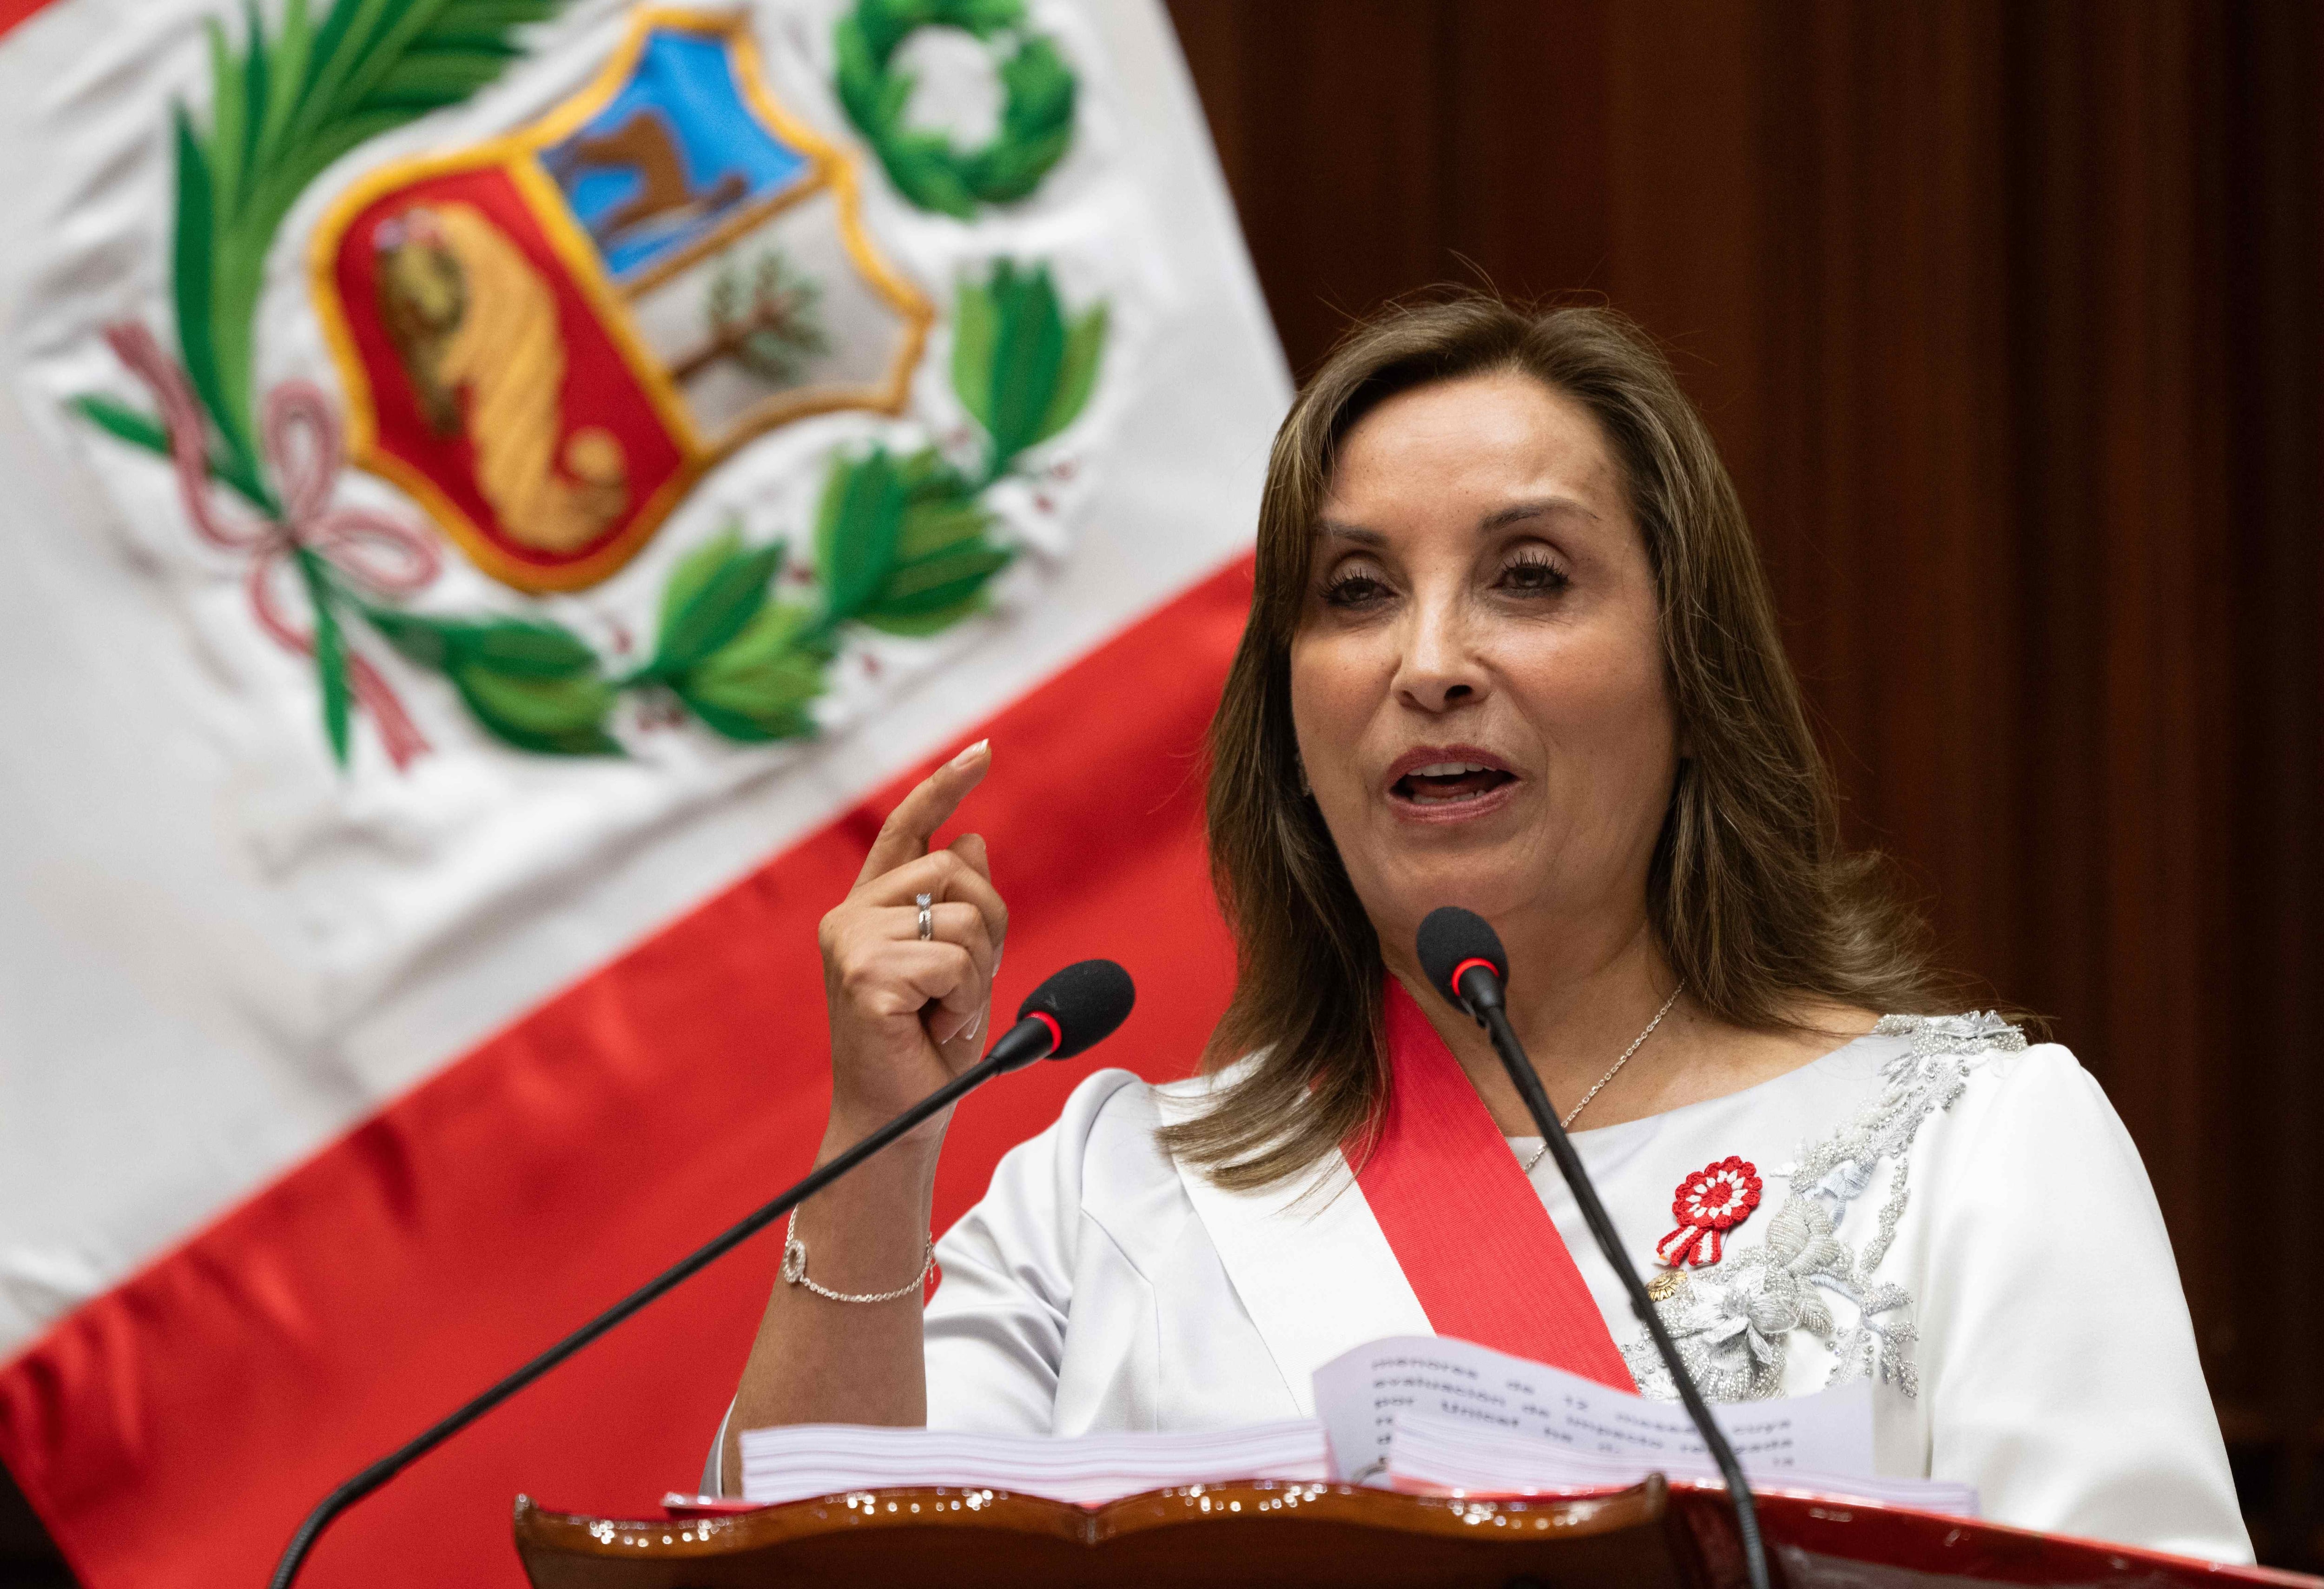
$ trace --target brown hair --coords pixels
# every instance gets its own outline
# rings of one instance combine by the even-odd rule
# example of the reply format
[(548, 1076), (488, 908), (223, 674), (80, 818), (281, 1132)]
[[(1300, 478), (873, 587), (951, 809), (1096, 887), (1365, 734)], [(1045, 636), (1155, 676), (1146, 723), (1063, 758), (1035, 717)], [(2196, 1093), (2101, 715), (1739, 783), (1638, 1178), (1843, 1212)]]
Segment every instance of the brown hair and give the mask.
[(1597, 307), (1526, 311), (1487, 293), (1466, 292), (1397, 305), (1351, 329), (1298, 396), (1274, 441), (1259, 511), (1254, 603), (1211, 730), (1208, 833), (1214, 884), (1238, 947), (1237, 988), (1203, 1058), (1207, 1072), (1257, 1056), (1197, 1116), (1164, 1128), (1164, 1144), (1231, 1188), (1262, 1187), (1295, 1173), (1379, 1120), (1388, 1091), (1379, 946), (1318, 809), (1302, 792), (1290, 703), (1289, 648), (1303, 611), (1314, 528), (1342, 437), (1387, 397), (1431, 383), (1503, 370), (1528, 374), (1593, 414), (1619, 467), (1655, 580), (1667, 688), (1687, 746), (1650, 868), (1647, 912), (1661, 950), (1698, 1007), (1715, 1020), (1755, 1030), (1797, 1030), (1802, 1005), (1816, 1001), (1900, 1012), (1933, 1010), (1945, 986), (1923, 956), (1921, 923), (1887, 884), (1880, 857), (1841, 847), (1832, 784), (1812, 737), (1743, 507), (1707, 429), (1646, 335), (1621, 316)]

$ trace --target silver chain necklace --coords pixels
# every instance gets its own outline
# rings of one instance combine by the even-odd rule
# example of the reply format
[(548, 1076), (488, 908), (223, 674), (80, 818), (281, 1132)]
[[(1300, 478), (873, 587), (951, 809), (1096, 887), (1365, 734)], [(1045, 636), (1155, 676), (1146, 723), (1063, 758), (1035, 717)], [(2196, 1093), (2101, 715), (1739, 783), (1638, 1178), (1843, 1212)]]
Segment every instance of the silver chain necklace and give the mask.
[[(1683, 982), (1673, 993), (1641, 1033), (1561, 1121), (1561, 1128), (1570, 1129), (1574, 1120), (1615, 1076), (1658, 1027), (1675, 1003), (1683, 989)], [(1525, 1165), (1523, 1172), (1528, 1178), (1549, 1151), (1549, 1144), (1545, 1139), (1541, 1148)]]

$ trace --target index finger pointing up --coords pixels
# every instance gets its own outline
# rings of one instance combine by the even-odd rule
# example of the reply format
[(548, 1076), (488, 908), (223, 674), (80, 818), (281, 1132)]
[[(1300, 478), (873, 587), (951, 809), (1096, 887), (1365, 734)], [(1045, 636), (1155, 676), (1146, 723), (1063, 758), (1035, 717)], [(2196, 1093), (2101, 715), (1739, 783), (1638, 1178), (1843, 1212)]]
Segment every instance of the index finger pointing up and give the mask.
[(946, 762), (910, 791), (890, 813), (872, 844), (858, 878), (859, 886), (927, 853), (932, 834), (949, 818), (991, 768), (989, 741), (980, 740)]

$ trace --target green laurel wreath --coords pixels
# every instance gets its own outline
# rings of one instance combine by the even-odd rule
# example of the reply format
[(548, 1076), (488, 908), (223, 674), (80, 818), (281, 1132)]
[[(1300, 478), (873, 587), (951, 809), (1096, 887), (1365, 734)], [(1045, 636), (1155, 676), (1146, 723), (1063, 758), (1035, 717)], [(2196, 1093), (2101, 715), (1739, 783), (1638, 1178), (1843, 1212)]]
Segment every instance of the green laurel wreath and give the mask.
[[(608, 721), (623, 691), (657, 691), (721, 736), (747, 743), (804, 736), (847, 624), (899, 635), (928, 635), (978, 610), (987, 585), (1013, 555), (986, 536), (995, 518), (980, 500), (1026, 449), (1058, 434), (1087, 404), (1107, 329), (1102, 303), (1067, 321), (1046, 267), (1003, 261), (958, 291), (953, 376), (956, 395), (987, 436), (982, 467), (965, 474), (931, 448), (899, 456), (881, 448), (831, 462), (813, 536), (815, 604), (778, 603), (771, 596), (786, 546), (746, 547), (733, 526), (678, 562), (662, 593), (654, 653), (643, 666), (616, 675), (581, 636), (551, 621), (496, 615), (447, 616), (383, 605), (304, 543), (289, 546), (309, 604), (324, 731), (337, 762), (347, 765), (355, 702), (348, 634), (359, 620), (410, 663), (446, 678), (477, 724), (509, 746), (549, 754), (620, 754)], [(171, 265), (180, 361), (208, 420), (210, 476), (273, 519), (283, 510), (258, 443), (253, 355), (263, 261), (290, 206), (324, 169), (368, 139), (474, 95), (522, 53), (516, 29), (554, 16), (569, 0), (334, 0), (318, 24), (306, 0), (289, 0), (272, 40), (253, 0), (244, 0), (245, 49), (237, 56), (217, 21), (208, 23), (212, 82), (211, 126), (199, 129), (182, 104), (174, 107), (175, 210)], [(971, 190), (996, 201), (1029, 192), (1070, 142), (1074, 81), (1046, 42), (1028, 39), (1003, 73), (1011, 85), (1010, 150), (979, 154)], [(911, 28), (951, 20), (985, 38), (1022, 22), (1022, 0), (862, 0), (858, 41), (879, 72)], [(69, 402), (85, 420), (126, 444), (167, 457), (171, 440), (153, 415), (98, 393)], [(881, 89), (899, 115), (910, 82)]]
[[(905, 198), (918, 208), (967, 219), (980, 205), (1006, 205), (1029, 196), (1066, 152), (1073, 139), (1077, 82), (1051, 40), (1027, 30), (1024, 0), (860, 0), (835, 28), (837, 94), (847, 114)], [(894, 54), (912, 33), (930, 25), (956, 27), (984, 42), (1008, 33), (1016, 46), (997, 69), (1005, 100), (999, 131), (991, 140), (973, 150), (961, 151), (942, 133), (908, 127), (903, 119), (916, 79), (893, 67)]]
[(614, 676), (586, 641), (565, 627), (540, 620), (443, 618), (365, 605), (363, 615), (408, 661), (445, 676), (480, 725), (512, 747), (549, 754), (622, 754), (608, 723), (622, 691), (658, 691), (706, 727), (731, 741), (758, 743), (812, 735), (811, 710), (850, 624), (897, 636), (928, 636), (980, 610), (989, 584), (1015, 554), (987, 538), (996, 518), (980, 499), (1030, 448), (1062, 432), (1084, 409), (1096, 380), (1108, 320), (1102, 302), (1068, 320), (1047, 268), (1001, 261), (957, 291), (952, 382), (964, 407), (986, 434), (981, 468), (967, 474), (930, 448), (899, 455), (881, 447), (833, 458), (820, 498), (811, 548), (816, 602), (777, 601), (773, 589), (786, 564), (787, 542), (748, 547), (733, 524), (678, 563), (663, 588), (653, 652), (642, 667)]

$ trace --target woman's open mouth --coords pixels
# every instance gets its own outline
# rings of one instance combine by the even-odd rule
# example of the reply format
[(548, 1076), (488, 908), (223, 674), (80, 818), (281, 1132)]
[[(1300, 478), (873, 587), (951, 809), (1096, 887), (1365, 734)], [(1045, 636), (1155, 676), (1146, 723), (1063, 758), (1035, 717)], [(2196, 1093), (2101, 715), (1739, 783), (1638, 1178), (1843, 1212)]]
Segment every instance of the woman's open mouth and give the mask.
[(1392, 802), (1410, 816), (1454, 819), (1498, 808), (1518, 778), (1498, 759), (1471, 747), (1425, 747), (1409, 752), (1392, 765), (1388, 793)]
[(1515, 781), (1513, 775), (1503, 770), (1473, 763), (1437, 762), (1416, 769), (1397, 780), (1391, 790), (1397, 798), (1425, 805), (1441, 805), (1474, 800)]

